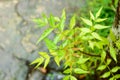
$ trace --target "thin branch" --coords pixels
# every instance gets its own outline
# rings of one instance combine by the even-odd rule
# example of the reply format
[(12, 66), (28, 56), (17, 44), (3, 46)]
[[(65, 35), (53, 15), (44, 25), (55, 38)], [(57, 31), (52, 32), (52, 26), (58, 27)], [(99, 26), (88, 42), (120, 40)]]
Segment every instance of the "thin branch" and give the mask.
[(72, 48), (73, 51), (77, 51), (81, 52), (81, 53), (89, 56), (100, 57), (100, 55), (90, 54), (92, 53), (87, 53), (83, 51), (80, 50), (80, 48)]
[(78, 51), (81, 52), (81, 53), (89, 56), (100, 57), (100, 55), (97, 55), (84, 52), (80, 50)]

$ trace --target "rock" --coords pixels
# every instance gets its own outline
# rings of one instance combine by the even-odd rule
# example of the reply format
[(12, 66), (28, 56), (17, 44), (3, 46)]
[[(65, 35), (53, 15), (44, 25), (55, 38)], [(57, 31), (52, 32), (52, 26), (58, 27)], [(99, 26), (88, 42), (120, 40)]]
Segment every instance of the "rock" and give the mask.
[(0, 76), (0, 80), (25, 80), (26, 77), (27, 67), (24, 63), (25, 62), (20, 62), (12, 56), (9, 54), (3, 53), (5, 54), (0, 54), (0, 56), (2, 56), (0, 59), (0, 74), (1, 72)]
[(34, 72), (30, 75), (30, 79), (28, 80), (43, 80), (44, 74), (43, 75), (40, 71), (36, 71)]
[[(53, 15), (60, 16), (63, 8), (65, 7), (68, 13), (75, 12), (69, 7), (72, 3), (72, 7), (76, 7), (74, 4), (76, 5), (76, 2), (73, 4), (73, 0), (0, 0), (0, 42), (0, 80), (26, 80), (26, 76), (30, 74), (29, 71), (29, 64), (26, 65), (26, 62), (31, 62), (36, 58), (39, 56), (38, 53), (40, 51), (48, 51), (46, 47), (44, 42), (39, 43), (41, 44), (35, 45), (35, 44), (37, 40), (43, 32), (45, 29), (46, 28), (40, 29), (42, 28), (35, 27), (35, 25), (32, 20), (32, 19), (37, 17), (38, 19), (42, 13), (46, 13), (48, 16), (51, 12)], [(60, 68), (58, 68), (54, 62), (55, 65), (49, 65), (49, 66), (52, 70), (56, 70), (52, 72), (49, 73), (52, 74), (54, 76), (54, 80), (59, 80), (65, 75), (59, 74), (60, 73), (56, 72), (55, 71), (60, 71), (62, 67)], [(29, 80), (43, 80), (44, 75), (40, 72), (38, 71), (34, 71), (31, 75)], [(53, 38), (55, 34), (51, 34), (49, 37), (49, 38)], [(77, 8), (78, 6), (79, 8), (79, 4), (78, 0), (74, 0), (77, 1)], [(48, 76), (50, 80), (49, 74), (48, 72)], [(46, 78), (48, 80), (47, 76)], [(52, 64), (52, 61), (51, 62)]]
[(53, 72), (51, 72), (48, 74), (46, 76), (44, 80), (62, 80), (65, 75), (61, 74), (62, 73), (51, 71)]
[(34, 36), (32, 35), (29, 35), (25, 36), (22, 40), (22, 44), (25, 49), (27, 52), (27, 53), (31, 53), (33, 51), (37, 49), (37, 46), (29, 41), (30, 39), (30, 37)]

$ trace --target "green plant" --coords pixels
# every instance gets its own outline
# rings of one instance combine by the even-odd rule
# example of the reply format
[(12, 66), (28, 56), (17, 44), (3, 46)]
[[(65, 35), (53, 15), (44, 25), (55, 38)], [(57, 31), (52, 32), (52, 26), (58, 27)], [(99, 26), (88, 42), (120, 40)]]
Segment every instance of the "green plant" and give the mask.
[[(46, 26), (50, 25), (49, 26), (43, 33), (39, 39), (38, 38), (37, 44), (43, 40), (46, 44), (47, 47), (49, 51), (49, 53), (45, 52), (39, 52), (40, 56), (40, 57), (33, 61), (31, 64), (37, 64), (35, 68), (37, 68), (43, 63), (44, 63), (44, 67), (45, 69), (50, 60), (51, 56), (55, 58), (54, 59), (57, 65), (60, 66), (60, 62), (63, 61), (64, 63), (64, 74), (67, 74), (64, 78), (63, 80), (77, 80), (75, 76), (75, 74), (82, 75), (86, 76), (90, 74), (91, 75), (95, 75), (97, 74), (99, 78), (109, 78), (109, 80), (116, 80), (119, 78), (120, 78), (119, 74), (113, 74), (116, 73), (119, 69), (120, 71), (120, 66), (113, 66), (111, 70), (110, 63), (111, 65), (113, 59), (117, 64), (116, 52), (109, 40), (105, 37), (100, 35), (99, 32), (100, 30), (109, 28), (109, 26), (105, 26), (100, 24), (102, 22), (108, 19), (106, 18), (100, 18), (100, 14), (102, 9), (101, 7), (98, 12), (97, 12), (95, 16), (90, 11), (90, 19), (82, 18), (81, 16), (81, 19), (84, 23), (86, 26), (84, 27), (76, 26), (76, 15), (72, 15), (74, 16), (70, 19), (70, 21), (69, 25), (65, 25), (66, 18), (66, 14), (64, 9), (60, 18), (59, 17), (55, 17), (51, 15), (49, 16), (51, 17), (46, 17), (45, 15), (40, 19), (34, 19), (34, 23), (35, 22), (42, 27), (48, 25)], [(111, 31), (110, 36), (112, 40), (114, 40), (118, 46), (120, 43), (115, 41), (115, 38), (114, 34)], [(54, 33), (55, 34), (54, 39), (50, 39), (47, 37), (50, 33)]]
[[(94, 13), (92, 14), (95, 14), (101, 6), (105, 6), (104, 7), (102, 10), (100, 17), (102, 18), (107, 17), (108, 19), (100, 24), (112, 26), (114, 21), (115, 11), (116, 13), (116, 8), (118, 1), (119, 0), (86, 0), (86, 3), (87, 7), (85, 7), (85, 8), (81, 10), (81, 15), (83, 16), (87, 16), (88, 18), (88, 14), (84, 14), (88, 12), (88, 10), (90, 10)], [(104, 29), (99, 31), (100, 35), (107, 37), (109, 33), (110, 28), (106, 29)], [(84, 25), (83, 23), (82, 25)]]
[[(107, 18), (109, 19), (102, 24), (108, 25), (112, 25), (114, 20), (114, 15), (116, 11), (116, 7), (118, 0), (90, 0), (92, 1), (88, 0), (87, 1), (88, 5), (87, 9), (88, 8), (94, 12), (92, 13), (96, 13), (99, 8), (99, 7), (104, 6), (103, 10), (100, 16), (101, 17), (109, 17)], [(93, 8), (94, 7), (96, 8)]]

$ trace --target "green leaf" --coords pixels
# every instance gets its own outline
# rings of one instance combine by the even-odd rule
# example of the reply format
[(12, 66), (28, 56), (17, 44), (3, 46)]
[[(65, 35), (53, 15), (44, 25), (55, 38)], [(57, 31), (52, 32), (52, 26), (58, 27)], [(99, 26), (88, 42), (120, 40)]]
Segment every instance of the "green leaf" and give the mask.
[(50, 61), (50, 57), (46, 58), (44, 65), (44, 67), (45, 69)]
[(117, 67), (113, 67), (111, 70), (111, 72), (115, 73), (116, 72), (120, 69), (120, 67), (116, 66)]
[(98, 24), (97, 24), (93, 27), (96, 29), (101, 29), (110, 28), (110, 26), (106, 26)]
[(116, 54), (116, 50), (111, 46), (113, 45), (110, 45), (110, 54), (113, 59), (117, 62)]
[[(70, 75), (70, 80), (77, 80), (76, 77)], [(69, 80), (69, 79), (68, 78), (68, 80)]]
[(89, 35), (85, 35), (81, 37), (81, 40), (86, 41), (96, 39), (94, 37), (88, 34)]
[(66, 19), (66, 14), (65, 9), (63, 9), (61, 18)]
[(110, 32), (110, 39), (113, 41), (117, 40), (116, 39), (115, 35), (111, 29)]
[(50, 56), (45, 52), (39, 52), (39, 56), (40, 55), (45, 58), (50, 58)]
[(110, 80), (116, 80), (114, 76), (110, 78), (108, 79)]
[(63, 18), (60, 23), (60, 31), (63, 32), (64, 28), (65, 20)]
[(118, 49), (120, 49), (120, 39), (115, 42), (115, 43)]
[(56, 50), (50, 49), (49, 50), (51, 55), (53, 56), (57, 56), (57, 54)]
[(104, 62), (106, 57), (106, 52), (103, 50), (101, 54), (101, 62)]
[(35, 70), (37, 68), (43, 63), (44, 59), (43, 57), (40, 62), (35, 66)]
[(66, 62), (64, 64), (65, 68), (68, 68), (71, 64), (71, 62), (69, 58), (67, 61), (66, 59)]
[(102, 9), (102, 7), (101, 7), (96, 14), (96, 18), (98, 18), (100, 16)]
[(63, 80), (70, 80), (70, 75), (68, 75), (64, 77)]
[(89, 26), (92, 26), (92, 21), (89, 20), (84, 18), (81, 18), (83, 22)]
[(107, 59), (107, 61), (106, 65), (109, 65), (110, 64), (112, 60), (111, 59)]
[[(89, 68), (88, 63), (86, 63), (79, 66), (84, 70), (87, 70)], [(89, 71), (88, 72), (89, 74)]]
[(115, 76), (114, 74), (115, 79), (120, 79), (120, 74), (116, 74)]
[(105, 65), (101, 65), (96, 69), (102, 71), (103, 70), (108, 66)]
[(95, 20), (95, 18), (92, 12), (90, 10), (90, 18), (93, 20)]
[(56, 44), (59, 42), (59, 41), (62, 35), (63, 34), (57, 34), (54, 39), (53, 41), (55, 45)]
[(92, 31), (88, 28), (80, 28), (81, 31), (80, 36), (84, 36), (86, 34), (91, 32)]
[(102, 22), (108, 19), (106, 18), (101, 19), (103, 18), (101, 18), (99, 18), (94, 21), (96, 22)]
[(71, 71), (69, 67), (68, 69), (66, 69), (63, 73), (67, 74), (70, 73), (71, 73)]
[(43, 58), (37, 58), (37, 59), (33, 61), (30, 65), (35, 64), (41, 62), (41, 59)]
[(75, 21), (76, 16), (75, 15), (71, 18), (70, 23), (70, 29), (73, 29), (76, 23), (76, 19)]
[(110, 72), (106, 72), (100, 77), (102, 78), (106, 78), (110, 76)]
[(35, 18), (37, 19), (33, 19), (33, 23), (34, 22), (38, 25), (40, 26), (38, 27), (43, 27), (47, 25), (48, 21), (47, 18), (39, 19), (41, 18)]
[(57, 65), (60, 66), (60, 59), (57, 55), (54, 59)]
[(93, 31), (92, 36), (97, 39), (102, 41), (102, 39), (100, 35), (98, 33), (94, 32)]
[(43, 63), (44, 59), (45, 58), (41, 57), (39, 58), (38, 58), (31, 63), (31, 65), (34, 64), (38, 63), (35, 68), (37, 68)]
[(61, 18), (60, 24), (59, 28), (62, 33), (64, 29), (65, 19), (66, 21), (66, 15), (65, 10), (63, 10)]
[(55, 27), (55, 20), (53, 16), (51, 15), (50, 14), (49, 23), (51, 27)]
[(103, 49), (103, 42), (94, 42), (94, 45), (99, 49)]
[(74, 71), (75, 73), (80, 74), (85, 74), (90, 72), (87, 71), (79, 68), (75, 68)]
[(44, 40), (46, 44), (46, 45), (48, 48), (49, 49), (53, 49), (53, 50), (57, 49), (57, 47), (54, 43), (54, 42), (47, 38), (44, 39)]
[(77, 80), (76, 77), (75, 77), (71, 75), (68, 75), (64, 77), (63, 80)]
[(60, 21), (59, 17), (54, 17), (54, 19), (57, 23), (58, 22)]
[(69, 44), (70, 41), (68, 39), (64, 41), (63, 40), (62, 47), (64, 47)]
[(48, 29), (44, 31), (40, 38), (38, 39), (37, 44), (46, 37), (55, 29), (53, 28), (48, 28)]
[(115, 0), (114, 5), (117, 5), (118, 4), (118, 0)]
[(58, 52), (58, 56), (60, 59), (60, 60), (64, 57), (65, 53), (65, 51), (61, 49), (60, 49), (56, 52)]
[(109, 43), (109, 42), (108, 38), (102, 37), (102, 41), (103, 45), (108, 45)]
[(91, 49), (95, 49), (94, 48), (95, 43), (93, 41), (89, 41), (89, 45)]
[(80, 28), (81, 31), (87, 33), (91, 32), (92, 31), (88, 28)]
[(81, 58), (76, 62), (79, 64), (83, 64), (89, 60), (91, 58)]

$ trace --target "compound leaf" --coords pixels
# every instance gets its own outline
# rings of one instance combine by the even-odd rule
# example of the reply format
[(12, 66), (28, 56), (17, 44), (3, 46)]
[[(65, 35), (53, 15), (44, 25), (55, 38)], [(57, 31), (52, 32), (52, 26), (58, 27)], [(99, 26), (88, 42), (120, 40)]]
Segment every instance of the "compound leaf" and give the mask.
[(48, 28), (48, 29), (44, 31), (40, 38), (38, 39), (37, 44), (46, 37), (55, 29), (53, 28)]

